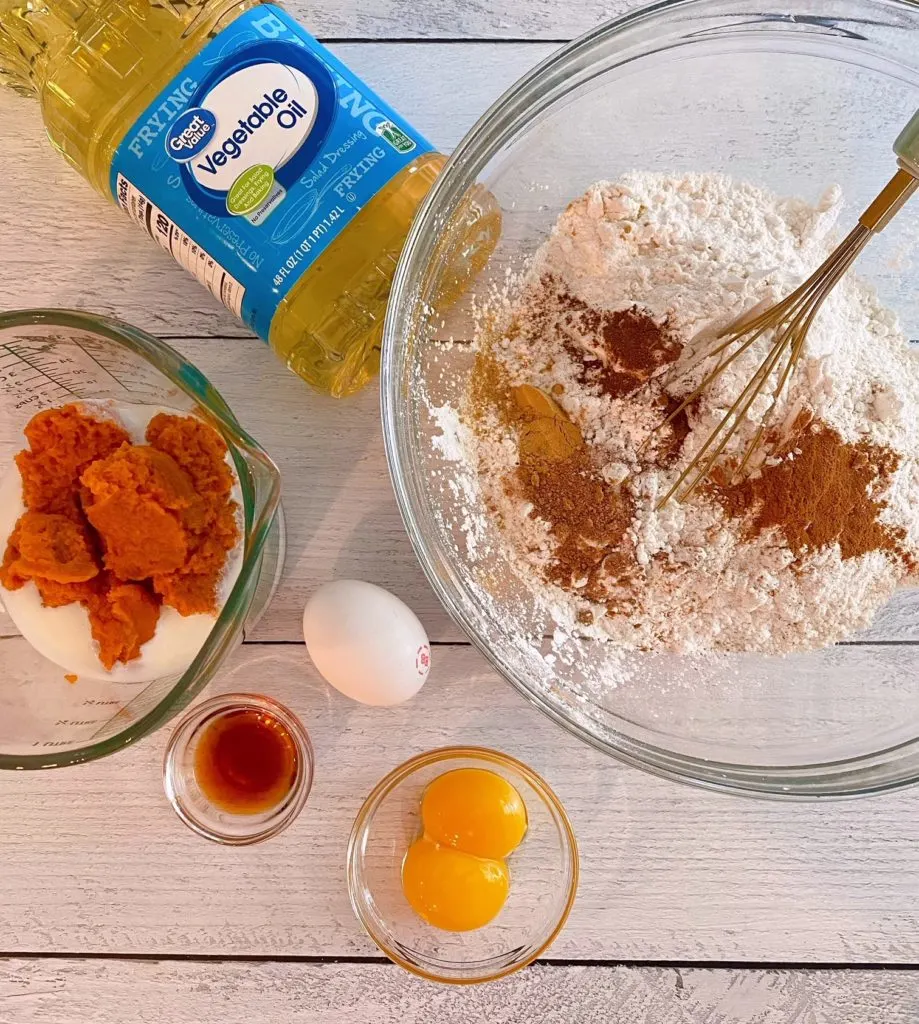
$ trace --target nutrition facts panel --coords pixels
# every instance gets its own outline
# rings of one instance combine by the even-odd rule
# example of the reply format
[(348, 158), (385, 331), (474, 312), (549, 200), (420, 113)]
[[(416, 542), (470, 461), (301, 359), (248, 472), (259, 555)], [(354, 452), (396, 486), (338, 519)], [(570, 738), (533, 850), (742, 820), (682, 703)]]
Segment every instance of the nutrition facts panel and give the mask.
[(245, 291), (244, 286), (221, 266), (215, 259), (180, 228), (142, 192), (123, 176), (119, 175), (117, 181), (117, 197), (119, 205), (136, 222), (140, 225), (183, 267), (197, 278), (225, 306), (240, 318)]

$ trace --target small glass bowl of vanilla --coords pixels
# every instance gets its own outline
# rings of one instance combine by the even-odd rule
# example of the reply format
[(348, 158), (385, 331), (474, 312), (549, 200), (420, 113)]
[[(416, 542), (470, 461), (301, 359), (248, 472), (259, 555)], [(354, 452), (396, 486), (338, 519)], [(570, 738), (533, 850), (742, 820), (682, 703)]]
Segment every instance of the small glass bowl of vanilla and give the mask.
[(578, 884), (579, 856), (573, 829), (558, 797), (536, 772), (510, 756), (483, 748), (453, 746), (418, 755), (392, 771), (370, 793), (357, 816), (349, 842), (347, 858), (348, 891), (355, 914), (378, 947), (394, 962), (425, 979), (452, 984), (472, 984), (501, 978), (539, 958), (561, 932), (573, 905)]

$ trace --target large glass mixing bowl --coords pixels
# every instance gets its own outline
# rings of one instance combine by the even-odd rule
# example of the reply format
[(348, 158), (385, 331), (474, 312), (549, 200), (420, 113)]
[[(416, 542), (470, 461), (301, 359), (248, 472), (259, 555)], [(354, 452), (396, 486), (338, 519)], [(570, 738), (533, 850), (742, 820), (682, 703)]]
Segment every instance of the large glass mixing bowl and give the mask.
[(64, 311), (22, 311), (0, 315), (0, 473), (10, 470), (14, 455), (24, 447), (23, 427), (35, 413), (76, 400), (102, 400), (165, 408), (201, 415), (224, 436), (239, 479), (243, 505), (244, 551), (240, 574), (202, 649), (185, 671), (140, 684), (83, 678), (67, 681), (66, 670), (43, 657), (26, 642), (0, 605), (0, 769), (32, 769), (61, 767), (104, 756), (154, 731), (180, 711), (206, 685), (247, 628), (253, 626), (273, 595), (283, 563), (284, 535), (279, 503), (279, 471), (258, 444), (246, 434), (211, 383), (173, 349), (140, 331), (112, 320)]
[[(566, 204), (593, 182), (633, 170), (722, 172), (813, 201), (833, 182), (843, 187), (849, 224), (895, 170), (891, 143), (919, 104), (919, 6), (911, 0), (795, 0), (779, 9), (732, 0), (691, 0), (650, 7), (599, 28), (548, 58), (500, 99), (464, 139), (418, 215), (401, 261), (388, 316), (382, 381), (384, 428), (396, 493), (417, 554), (446, 608), (497, 668), (528, 698), (565, 728), (620, 759), (669, 777), (730, 791), (789, 797), (854, 795), (896, 787), (919, 780), (919, 592), (900, 592), (865, 634), (823, 651), (778, 658), (751, 655), (705, 659), (658, 655), (634, 656), (632, 680), (613, 689), (586, 683), (613, 654), (605, 644), (586, 644), (571, 664), (546, 662), (546, 646), (519, 640), (552, 632), (518, 582), (494, 536), (490, 555), (470, 561), (462, 535), (469, 491), (447, 486), (457, 470), (431, 442), (439, 431), (428, 409), (461, 394), (469, 378), (474, 304), (534, 252)], [(908, 207), (864, 255), (858, 268), (899, 315), (908, 338), (919, 339), (919, 203)], [(440, 301), (462, 226), (464, 198), (477, 180), (494, 194), (503, 214), (502, 234), (493, 258), (468, 299), (451, 309)]]

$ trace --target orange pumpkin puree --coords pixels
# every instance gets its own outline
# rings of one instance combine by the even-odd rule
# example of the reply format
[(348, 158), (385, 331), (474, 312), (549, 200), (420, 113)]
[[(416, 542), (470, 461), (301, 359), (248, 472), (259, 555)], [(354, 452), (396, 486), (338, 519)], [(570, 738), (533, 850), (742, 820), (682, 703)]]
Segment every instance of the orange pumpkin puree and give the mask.
[(217, 586), (229, 553), (239, 540), (235, 502), (230, 498), (233, 478), (226, 461), (227, 446), (213, 428), (193, 416), (158, 414), (147, 424), (146, 445), (133, 445), (127, 432), (111, 420), (93, 418), (73, 404), (38, 413), (24, 429), (30, 447), (16, 455), (26, 510), (9, 536), (0, 572), (0, 584), (13, 591), (34, 580), (45, 606), (54, 607), (79, 602), (86, 608), (102, 664), (107, 668), (139, 657), (141, 646), (155, 634), (161, 603), (175, 608), (182, 615), (217, 612)]

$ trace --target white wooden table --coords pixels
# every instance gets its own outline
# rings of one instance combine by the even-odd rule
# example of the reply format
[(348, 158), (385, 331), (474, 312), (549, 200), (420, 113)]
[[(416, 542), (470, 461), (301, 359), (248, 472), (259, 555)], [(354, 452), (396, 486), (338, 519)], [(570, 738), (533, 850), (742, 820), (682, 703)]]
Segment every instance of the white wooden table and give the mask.
[[(343, 404), (313, 395), (115, 210), (78, 180), (46, 146), (34, 107), (8, 94), (0, 97), (0, 307), (65, 306), (113, 314), (171, 341), (215, 382), (245, 425), (273, 453), (283, 473), (290, 551), (284, 581), (268, 616), (211, 688), (263, 690), (291, 705), (307, 722), (317, 750), (317, 778), (309, 806), (288, 833), (260, 847), (236, 850), (207, 845), (182, 827), (163, 798), (159, 771), (166, 730), (119, 755), (75, 770), (0, 776), (0, 1024), (103, 1022), (416, 1022), (741, 1022), (905, 1024), (919, 1019), (919, 790), (867, 801), (819, 805), (775, 805), (705, 794), (642, 775), (584, 747), (537, 714), (463, 641), (424, 581), (401, 526), (386, 475), (374, 388)], [(544, 962), (500, 983), (471, 990), (442, 989), (414, 979), (381, 958), (351, 915), (344, 884), (344, 850), (351, 823), (363, 796), (382, 774), (410, 755), (436, 745), (467, 741), (498, 746), (544, 772), (566, 803), (581, 841), (584, 880), (570, 923)], [(629, 0), (524, 0), (496, 5), (470, 0), (409, 4), (393, 0), (289, 3), (307, 25), (444, 149), (450, 149), (490, 101), (559, 43), (624, 9)], [(321, 582), (346, 575), (387, 586), (417, 610), (435, 643), (433, 675), (417, 700), (392, 711), (347, 703), (318, 680), (302, 647), (299, 622), (305, 598)]]

